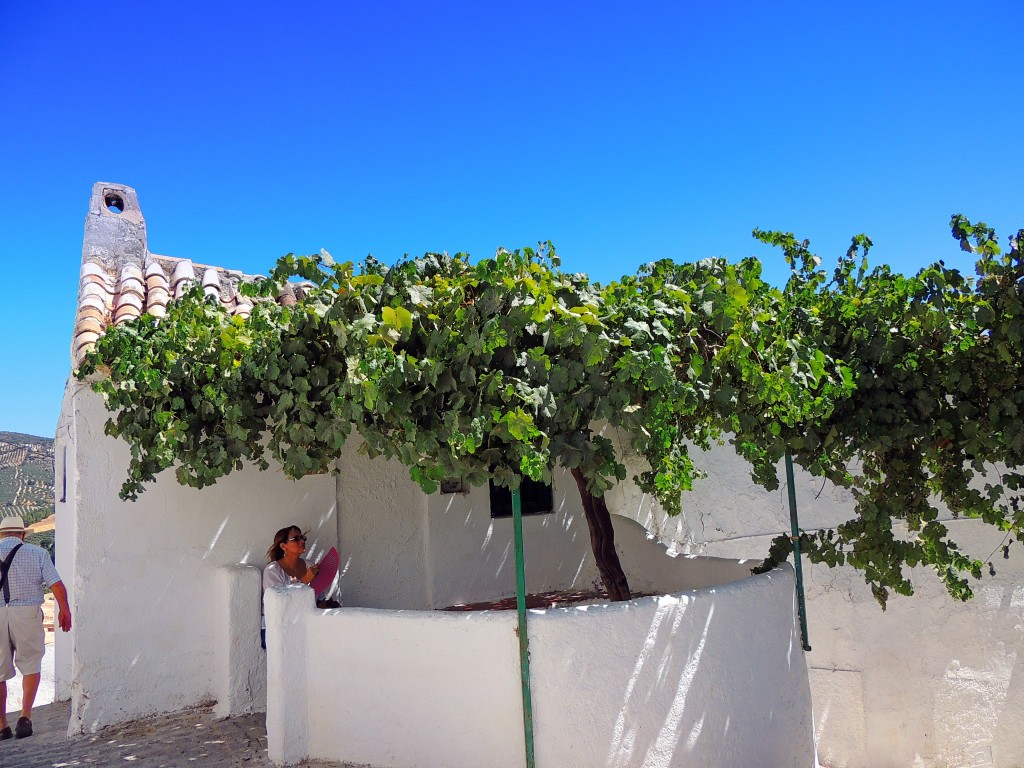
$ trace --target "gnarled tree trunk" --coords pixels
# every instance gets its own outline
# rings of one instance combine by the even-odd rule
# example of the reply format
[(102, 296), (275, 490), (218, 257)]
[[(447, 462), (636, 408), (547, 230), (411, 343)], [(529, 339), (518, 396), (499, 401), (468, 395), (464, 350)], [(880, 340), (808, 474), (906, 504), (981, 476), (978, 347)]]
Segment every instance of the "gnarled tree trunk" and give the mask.
[(572, 474), (577, 483), (590, 532), (591, 543), (598, 569), (609, 598), (614, 601), (629, 600), (631, 596), (626, 577), (621, 567), (614, 543), (614, 531), (607, 505), (603, 497), (596, 497), (589, 492), (586, 479), (579, 469), (573, 469)]

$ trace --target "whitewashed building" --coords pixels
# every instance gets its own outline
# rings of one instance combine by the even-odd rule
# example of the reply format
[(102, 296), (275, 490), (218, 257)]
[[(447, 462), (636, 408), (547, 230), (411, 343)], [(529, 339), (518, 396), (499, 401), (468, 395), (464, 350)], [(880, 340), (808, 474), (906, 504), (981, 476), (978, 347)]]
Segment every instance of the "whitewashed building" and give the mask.
[[(67, 387), (55, 444), (59, 560), (76, 612), (76, 629), (56, 646), (57, 696), (72, 699), (70, 732), (92, 731), (117, 722), (212, 702), (223, 715), (266, 709), (271, 756), (283, 764), (311, 757), (387, 766), (446, 765), (523, 765), (524, 749), (515, 614), (507, 611), (440, 612), (434, 609), (514, 595), (511, 520), (494, 516), (488, 488), (425, 496), (397, 464), (361, 458), (351, 441), (335, 476), (314, 476), (295, 483), (276, 470), (244, 469), (201, 491), (178, 486), (172, 476), (162, 478), (131, 504), (117, 499), (130, 449), (102, 432), (108, 415), (99, 396), (72, 377)], [(635, 590), (654, 595), (625, 603), (530, 611), (536, 748), (542, 765), (748, 765), (809, 766), (812, 761), (808, 675), (798, 640), (791, 568), (752, 578), (748, 563), (710, 558), (673, 558), (635, 522), (618, 517), (619, 550)], [(252, 311), (236, 287), (246, 276), (148, 252), (144, 220), (134, 190), (119, 184), (96, 184), (86, 222), (79, 300), (71, 352), (74, 366), (108, 327), (148, 312), (157, 317), (194, 280), (236, 315)], [(524, 519), (528, 592), (592, 590), (598, 581), (579, 495), (571, 478), (557, 476), (545, 510)], [(259, 648), (260, 571), (273, 531), (292, 522), (309, 531), (312, 558), (336, 545), (343, 556), (338, 594), (345, 608), (317, 611), (307, 588), (271, 594), (267, 602), (267, 655)], [(382, 738), (364, 738), (383, 716), (397, 724)], [(287, 304), (302, 287), (292, 286), (277, 300)]]
[[(425, 755), (443, 755), (433, 765), (524, 765), (514, 612), (447, 613), (435, 609), (514, 594), (511, 521), (493, 516), (488, 488), (426, 496), (399, 465), (358, 456), (351, 444), (339, 463), (340, 474), (290, 481), (279, 470), (244, 469), (201, 491), (182, 487), (168, 474), (131, 504), (116, 497), (128, 463), (128, 446), (103, 434), (107, 414), (99, 395), (70, 378), (55, 441), (59, 568), (68, 585), (77, 621), (71, 634), (56, 638), (57, 696), (72, 699), (70, 733), (94, 731), (106, 725), (210, 702), (224, 715), (267, 709), (271, 756), (283, 764), (311, 757), (390, 767), (421, 765)], [(784, 499), (753, 487), (736, 458), (725, 447), (704, 458), (712, 476), (685, 499), (686, 519), (668, 519), (629, 483), (609, 496), (621, 561), (634, 591), (654, 594), (627, 602), (530, 611), (537, 758), (539, 766), (812, 766), (814, 732), (823, 764), (856, 767), (963, 764), (1012, 765), (1009, 751), (1020, 748), (1020, 730), (1004, 727), (1021, 713), (1021, 570), (1002, 569), (972, 605), (955, 606), (921, 577), (922, 599), (897, 601), (882, 615), (855, 574), (812, 568), (809, 580), (812, 654), (801, 651), (791, 568), (753, 577), (742, 558), (762, 558), (769, 538), (787, 528)], [(106, 328), (148, 312), (156, 316), (194, 280), (232, 312), (245, 315), (252, 307), (236, 293), (243, 274), (149, 253), (145, 225), (134, 190), (121, 184), (96, 184), (86, 220), (79, 300), (71, 351), (72, 368)], [(590, 590), (598, 581), (580, 501), (572, 478), (555, 477), (550, 512), (524, 518), (527, 591)], [(336, 545), (341, 554), (340, 610), (317, 611), (307, 589), (282, 590), (267, 596), (268, 653), (259, 649), (259, 570), (274, 531), (290, 523), (309, 531), (312, 558)], [(799, 479), (804, 527), (846, 518), (851, 502), (830, 489), (827, 501), (809, 499), (812, 480)], [(968, 713), (952, 713), (971, 694), (979, 701)], [(299, 285), (277, 299), (287, 304)]]

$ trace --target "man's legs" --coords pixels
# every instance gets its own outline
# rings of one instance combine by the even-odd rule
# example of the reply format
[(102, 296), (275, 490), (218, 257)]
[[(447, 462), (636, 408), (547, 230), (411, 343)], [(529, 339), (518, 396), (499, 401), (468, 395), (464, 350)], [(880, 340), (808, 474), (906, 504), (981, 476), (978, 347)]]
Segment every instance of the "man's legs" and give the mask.
[(37, 693), (41, 678), (41, 673), (23, 675), (23, 695), (21, 713), (22, 717), (31, 718), (32, 707)]
[[(41, 662), (45, 649), (41, 610), (35, 606), (7, 606), (6, 610), (9, 635), (16, 667), (23, 675), (23, 698), (21, 712), (14, 734), (19, 738), (32, 735), (31, 714), (32, 707), (41, 680)], [(9, 668), (5, 674), (10, 674), (14, 670)]]
[(7, 694), (7, 677), (15, 675), (15, 669), (13, 663), (13, 654), (8, 622), (9, 616), (9, 608), (0, 601), (0, 678), (4, 678), (0, 683), (0, 731), (4, 730), (8, 725), (6, 714)]
[[(23, 675), (22, 683), (23, 691), (21, 716), (31, 718), (32, 707), (37, 693), (41, 678), (41, 673)], [(8, 725), (6, 710), (7, 696), (7, 682), (3, 680), (0, 684), (0, 731)]]

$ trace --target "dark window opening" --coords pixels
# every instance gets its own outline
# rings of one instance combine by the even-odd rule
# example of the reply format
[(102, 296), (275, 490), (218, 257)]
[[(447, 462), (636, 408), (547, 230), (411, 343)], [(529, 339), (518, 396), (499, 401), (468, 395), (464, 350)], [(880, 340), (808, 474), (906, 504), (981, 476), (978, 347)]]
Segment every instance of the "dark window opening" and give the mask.
[(60, 503), (66, 503), (67, 495), (67, 447), (62, 445), (61, 452), (61, 469), (60, 474), (61, 480)]
[(109, 191), (105, 196), (104, 201), (107, 209), (116, 214), (119, 214), (123, 212), (125, 207), (124, 202), (120, 195)]
[[(523, 516), (550, 513), (554, 511), (553, 498), (553, 490), (551, 485), (525, 478), (520, 485), (521, 511)], [(491, 481), (489, 485), (491, 517), (496, 518), (512, 517), (512, 502), (511, 491), (507, 488), (497, 486)]]

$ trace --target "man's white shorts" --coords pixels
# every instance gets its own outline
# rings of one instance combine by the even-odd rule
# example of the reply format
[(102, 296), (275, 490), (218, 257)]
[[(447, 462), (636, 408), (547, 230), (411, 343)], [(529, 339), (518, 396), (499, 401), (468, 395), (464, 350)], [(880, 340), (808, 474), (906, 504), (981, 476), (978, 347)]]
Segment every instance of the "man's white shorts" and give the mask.
[(44, 652), (44, 633), (41, 606), (7, 606), (0, 603), (0, 680), (5, 681), (15, 677), (15, 666), (24, 675), (39, 673)]

